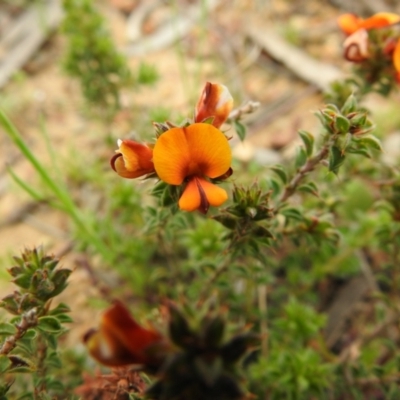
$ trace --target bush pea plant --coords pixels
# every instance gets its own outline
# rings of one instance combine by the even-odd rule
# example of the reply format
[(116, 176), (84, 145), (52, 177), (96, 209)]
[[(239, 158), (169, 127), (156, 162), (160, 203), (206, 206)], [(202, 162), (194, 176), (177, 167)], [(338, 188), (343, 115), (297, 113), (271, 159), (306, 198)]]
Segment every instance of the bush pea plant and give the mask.
[[(342, 82), (335, 82), (326, 97), (330, 100), (314, 114), (320, 124), (319, 132), (298, 131), (301, 143), (292, 159), (250, 176), (232, 161), (229, 124), (243, 140), (247, 131), (243, 119), (258, 106), (251, 102), (237, 108), (227, 86), (206, 82), (192, 117), (179, 124), (168, 121), (153, 121), (154, 136), (146, 141), (122, 139), (110, 153), (112, 180), (98, 185), (104, 193), (105, 205), (95, 213), (78, 206), (67, 185), (36, 157), (7, 116), (0, 111), (1, 125), (39, 175), (42, 191), (51, 196), (50, 204), (70, 216), (75, 244), (89, 254), (100, 256), (105, 271), (117, 274), (116, 284), (101, 282), (100, 271), (92, 270), (109, 305), (83, 338), (87, 350), (81, 363), (64, 356), (58, 345), (69, 321), (68, 305), (51, 301), (65, 289), (70, 270), (58, 267), (58, 260), (39, 249), (26, 250), (7, 271), (18, 289), (2, 298), (0, 306), (11, 315), (0, 324), (0, 370), (3, 378), (0, 388), (2, 398), (93, 398), (182, 400), (187, 399), (395, 399), (400, 397), (399, 353), (400, 173), (398, 165), (384, 163), (372, 114), (362, 103), (370, 91), (388, 95), (400, 82), (400, 33), (397, 28), (400, 16), (381, 12), (365, 20), (350, 14), (340, 17), (339, 24), (345, 34), (345, 58), (355, 63), (354, 75)], [(103, 106), (114, 110), (117, 88), (95, 69), (80, 72), (86, 98), (85, 79), (102, 82)], [(15, 180), (38, 201), (45, 194), (24, 182), (10, 169)], [(99, 43), (97, 22), (84, 27), (94, 44)], [(334, 315), (336, 302), (341, 299), (341, 310), (348, 311), (342, 319)], [(72, 70), (79, 67), (80, 54), (69, 55)], [(68, 20), (78, 6), (67, 0)], [(89, 355), (105, 368), (95, 373)], [(92, 43), (90, 57), (103, 57)], [(80, 51), (90, 45), (82, 41)], [(361, 284), (361, 296), (354, 297)]]

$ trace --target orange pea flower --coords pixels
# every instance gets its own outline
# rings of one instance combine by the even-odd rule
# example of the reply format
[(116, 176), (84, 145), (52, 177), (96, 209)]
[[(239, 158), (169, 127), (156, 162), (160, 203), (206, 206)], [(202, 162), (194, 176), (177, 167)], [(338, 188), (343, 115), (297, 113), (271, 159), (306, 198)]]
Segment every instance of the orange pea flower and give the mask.
[(393, 63), (395, 68), (397, 72), (396, 77), (397, 82), (400, 83), (400, 39), (398, 39), (396, 44), (394, 48), (393, 55)]
[(165, 359), (167, 352), (167, 343), (163, 336), (155, 330), (143, 328), (132, 317), (128, 310), (122, 303), (117, 301), (102, 314), (98, 330), (91, 330), (85, 334), (84, 341), (92, 357), (102, 364), (113, 367), (134, 364), (142, 365), (149, 368), (160, 367)]
[(226, 86), (219, 84), (214, 84), (207, 82), (204, 88), (201, 96), (196, 107), (195, 118), (195, 122), (202, 122), (210, 117), (214, 117), (212, 125), (218, 128), (226, 121), (233, 107), (233, 99), (229, 91)]
[(222, 178), (229, 174), (231, 161), (231, 150), (225, 135), (214, 126), (204, 123), (197, 123), (184, 127), (178, 127), (170, 129), (159, 137), (154, 147), (153, 154), (154, 167), (160, 179), (169, 184), (176, 185), (187, 184), (179, 200), (179, 208), (186, 211), (198, 210), (206, 214), (210, 206), (218, 206), (225, 202), (228, 197), (226, 191), (211, 183), (208, 179)]
[[(382, 28), (391, 26), (400, 22), (400, 15), (386, 12), (383, 12), (375, 14), (369, 18), (366, 19), (360, 18), (353, 14), (344, 14), (338, 18), (338, 23), (343, 32), (348, 36), (344, 43), (344, 54), (346, 59), (355, 62), (361, 62), (371, 57), (368, 50), (368, 31), (374, 29)], [(400, 83), (400, 38), (389, 38), (383, 49), (383, 53), (387, 56), (392, 57), (393, 65), (396, 71), (396, 80)]]
[(119, 147), (116, 153), (112, 158), (110, 162), (113, 169), (122, 177), (131, 179), (154, 173), (154, 165), (152, 160), (153, 156), (153, 149), (147, 145), (138, 143), (131, 140), (118, 141)]
[[(119, 141), (119, 148), (110, 161), (112, 168), (121, 176), (125, 178), (135, 178), (153, 174), (168, 184), (177, 186), (184, 185), (183, 192), (179, 200), (179, 206), (181, 210), (207, 212), (210, 206), (218, 206), (225, 202), (228, 197), (226, 191), (213, 184), (213, 180), (222, 180), (231, 175), (231, 151), (226, 137), (218, 128), (226, 121), (233, 107), (233, 100), (227, 88), (223, 85), (207, 82), (197, 105), (193, 124), (182, 127), (175, 127), (171, 123), (155, 124), (158, 135), (155, 145), (142, 144), (131, 140)], [(207, 118), (212, 120), (206, 122)]]
[(369, 18), (366, 19), (360, 18), (353, 14), (347, 14), (341, 15), (338, 19), (338, 23), (340, 27), (345, 34), (350, 35), (360, 29), (365, 29), (367, 30), (385, 27), (392, 25), (400, 21), (400, 16), (396, 14), (392, 13), (385, 12), (381, 12), (375, 14)]

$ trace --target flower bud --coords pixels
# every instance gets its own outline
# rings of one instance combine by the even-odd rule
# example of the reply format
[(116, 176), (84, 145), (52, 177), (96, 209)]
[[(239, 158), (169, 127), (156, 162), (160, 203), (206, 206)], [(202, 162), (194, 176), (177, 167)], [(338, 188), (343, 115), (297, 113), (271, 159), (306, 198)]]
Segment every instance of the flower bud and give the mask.
[(359, 29), (348, 37), (346, 39), (343, 44), (344, 48), (344, 56), (348, 61), (355, 62), (361, 62), (369, 58), (368, 43), (368, 32), (364, 29)]
[(121, 366), (133, 364), (138, 364), (148, 367), (160, 367), (165, 359), (167, 348), (167, 344), (163, 336), (154, 330), (144, 328), (137, 323), (131, 316), (129, 312), (123, 304), (119, 302), (115, 302), (112, 306), (105, 311), (101, 318), (100, 325), (98, 330), (92, 329), (87, 332), (83, 339), (90, 353), (96, 360), (105, 365), (110, 366)]
[(233, 107), (233, 99), (228, 89), (223, 85), (207, 82), (203, 90), (202, 94), (196, 107), (195, 118), (195, 122), (201, 122), (209, 118), (214, 117), (212, 125), (218, 128), (226, 121)]
[(153, 149), (144, 144), (141, 144), (131, 140), (124, 140), (122, 141), (118, 140), (119, 148), (110, 161), (111, 167), (122, 177), (131, 179), (153, 173), (155, 171), (152, 159), (153, 157)]

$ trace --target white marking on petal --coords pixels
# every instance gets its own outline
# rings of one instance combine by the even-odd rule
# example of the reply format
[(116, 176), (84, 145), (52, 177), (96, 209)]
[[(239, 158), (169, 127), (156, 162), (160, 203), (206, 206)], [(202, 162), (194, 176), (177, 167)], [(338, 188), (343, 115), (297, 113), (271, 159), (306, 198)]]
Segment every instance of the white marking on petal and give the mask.
[(104, 359), (108, 359), (112, 358), (112, 352), (110, 347), (106, 341), (102, 338), (100, 338), (99, 343), (99, 350), (102, 358)]
[(216, 106), (216, 110), (217, 109), (230, 102), (233, 101), (233, 98), (230, 93), (228, 89), (225, 85), (219, 85), (222, 90), (221, 91), (219, 94), (219, 97), (218, 102)]

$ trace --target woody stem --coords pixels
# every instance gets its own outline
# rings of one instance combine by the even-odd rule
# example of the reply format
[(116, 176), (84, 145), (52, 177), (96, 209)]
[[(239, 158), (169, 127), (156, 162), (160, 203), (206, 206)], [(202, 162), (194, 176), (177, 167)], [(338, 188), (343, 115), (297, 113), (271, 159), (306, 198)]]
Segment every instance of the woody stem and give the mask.
[(309, 172), (313, 171), (318, 164), (328, 156), (330, 145), (330, 141), (323, 146), (315, 156), (309, 158), (305, 164), (298, 170), (296, 174), (285, 188), (285, 189), (279, 201), (281, 207), (285, 201), (294, 194), (297, 188), (300, 183)]

